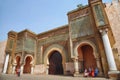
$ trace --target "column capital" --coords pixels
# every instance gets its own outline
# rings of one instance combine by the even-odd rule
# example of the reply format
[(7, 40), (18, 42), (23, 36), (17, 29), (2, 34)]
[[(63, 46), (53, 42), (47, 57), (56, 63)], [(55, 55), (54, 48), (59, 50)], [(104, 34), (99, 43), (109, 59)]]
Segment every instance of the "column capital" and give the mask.
[(26, 64), (24, 63), (20, 63), (21, 66), (24, 66)]
[(78, 61), (78, 58), (73, 58), (71, 59), (75, 62)]
[(95, 61), (100, 61), (100, 57), (95, 59), (97, 60)]
[(15, 66), (18, 64), (16, 63), (11, 64), (14, 66)]
[(35, 64), (31, 64), (31, 67), (35, 67)]
[(89, 4), (94, 3), (99, 1), (102, 2), (102, 0), (88, 0)]
[(99, 31), (102, 35), (107, 34), (108, 30), (108, 28), (104, 29), (100, 29)]

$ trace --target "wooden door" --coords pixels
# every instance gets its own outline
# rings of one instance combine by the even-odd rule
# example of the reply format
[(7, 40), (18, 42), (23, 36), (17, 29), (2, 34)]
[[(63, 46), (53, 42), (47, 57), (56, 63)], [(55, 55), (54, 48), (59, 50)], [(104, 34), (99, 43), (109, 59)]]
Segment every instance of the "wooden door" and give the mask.
[(89, 45), (82, 45), (84, 46), (79, 46), (78, 49), (78, 53), (79, 65), (80, 63), (79, 68), (81, 73), (84, 72), (85, 67), (86, 69), (91, 68), (96, 68), (97, 67), (96, 62), (96, 60), (93, 54), (93, 48)]
[(57, 51), (53, 51), (55, 52), (52, 52), (49, 58), (49, 74), (59, 75), (63, 74), (63, 69), (62, 62), (62, 58), (61, 54)]
[(93, 54), (93, 48), (91, 46), (87, 45), (81, 47), (83, 55), (83, 62), (84, 68), (90, 68), (88, 67), (96, 68), (96, 62), (95, 58)]

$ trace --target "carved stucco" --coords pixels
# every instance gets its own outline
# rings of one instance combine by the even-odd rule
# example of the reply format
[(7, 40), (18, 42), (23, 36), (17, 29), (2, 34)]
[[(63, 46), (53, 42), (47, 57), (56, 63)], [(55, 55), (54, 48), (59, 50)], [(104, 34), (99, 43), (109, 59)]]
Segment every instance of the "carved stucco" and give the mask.
[(7, 46), (6, 50), (12, 50), (13, 49), (13, 45), (15, 41), (14, 40), (14, 39), (9, 38), (7, 42)]
[(18, 41), (17, 39), (16, 51), (17, 52), (19, 52), (23, 50), (23, 39), (19, 39)]
[(25, 42), (24, 47), (24, 51), (32, 52), (36, 52), (34, 51), (35, 49), (35, 40), (31, 38), (27, 38), (23, 41)]
[(70, 27), (71, 35), (72, 39), (84, 36), (93, 34), (93, 28), (92, 30), (93, 26), (90, 20), (90, 16), (88, 15), (83, 17), (82, 17), (78, 19), (76, 19), (70, 22)]
[(58, 35), (46, 38), (46, 39), (39, 40), (39, 43), (37, 44), (42, 45), (47, 44), (55, 42), (64, 41), (66, 41), (68, 38), (69, 37), (68, 34), (63, 34), (65, 35)]
[(35, 44), (36, 44), (34, 39), (30, 38), (24, 38), (17, 40), (16, 52), (26, 51), (31, 53), (35, 52)]

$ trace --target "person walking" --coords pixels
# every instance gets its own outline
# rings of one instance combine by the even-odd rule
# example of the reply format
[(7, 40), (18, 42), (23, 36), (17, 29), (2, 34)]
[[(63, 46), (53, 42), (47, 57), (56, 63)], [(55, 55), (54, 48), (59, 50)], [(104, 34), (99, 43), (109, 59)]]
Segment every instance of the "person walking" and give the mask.
[(20, 77), (20, 73), (21, 71), (19, 67), (17, 70), (17, 74), (19, 78)]

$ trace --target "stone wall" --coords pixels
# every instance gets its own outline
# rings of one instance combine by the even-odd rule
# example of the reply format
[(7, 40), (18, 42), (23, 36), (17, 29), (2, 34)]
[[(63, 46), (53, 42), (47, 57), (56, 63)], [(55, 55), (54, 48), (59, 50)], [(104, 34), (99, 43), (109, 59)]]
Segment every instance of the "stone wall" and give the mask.
[(45, 74), (46, 73), (44, 64), (39, 64), (41, 65), (35, 65), (34, 70), (34, 74)]
[(0, 73), (2, 73), (3, 65), (4, 63), (5, 53), (6, 41), (2, 41), (1, 43), (0, 41), (0, 57), (1, 55), (0, 62)]
[[(44, 54), (47, 48), (55, 44), (57, 44), (63, 46), (67, 52), (65, 53), (69, 52), (68, 51), (69, 46), (68, 48), (69, 41), (68, 40), (69, 36), (68, 32), (69, 28), (68, 30), (68, 25), (64, 25), (66, 26), (62, 26), (52, 30), (42, 33), (37, 35), (38, 39), (37, 48), (36, 63), (37, 65), (45, 63), (44, 62), (44, 57), (42, 57), (46, 55)], [(64, 54), (67, 55), (68, 55), (68, 54)], [(57, 46), (56, 47), (57, 49)]]
[(115, 45), (112, 47), (114, 47), (113, 50), (116, 62), (117, 62), (117, 65), (120, 71), (120, 64), (119, 66), (120, 56), (120, 45), (119, 47), (120, 43), (120, 1), (116, 2), (118, 1), (114, 1), (111, 3), (106, 3), (106, 8), (105, 8), (109, 21), (113, 34), (114, 37), (116, 42), (115, 41)]

